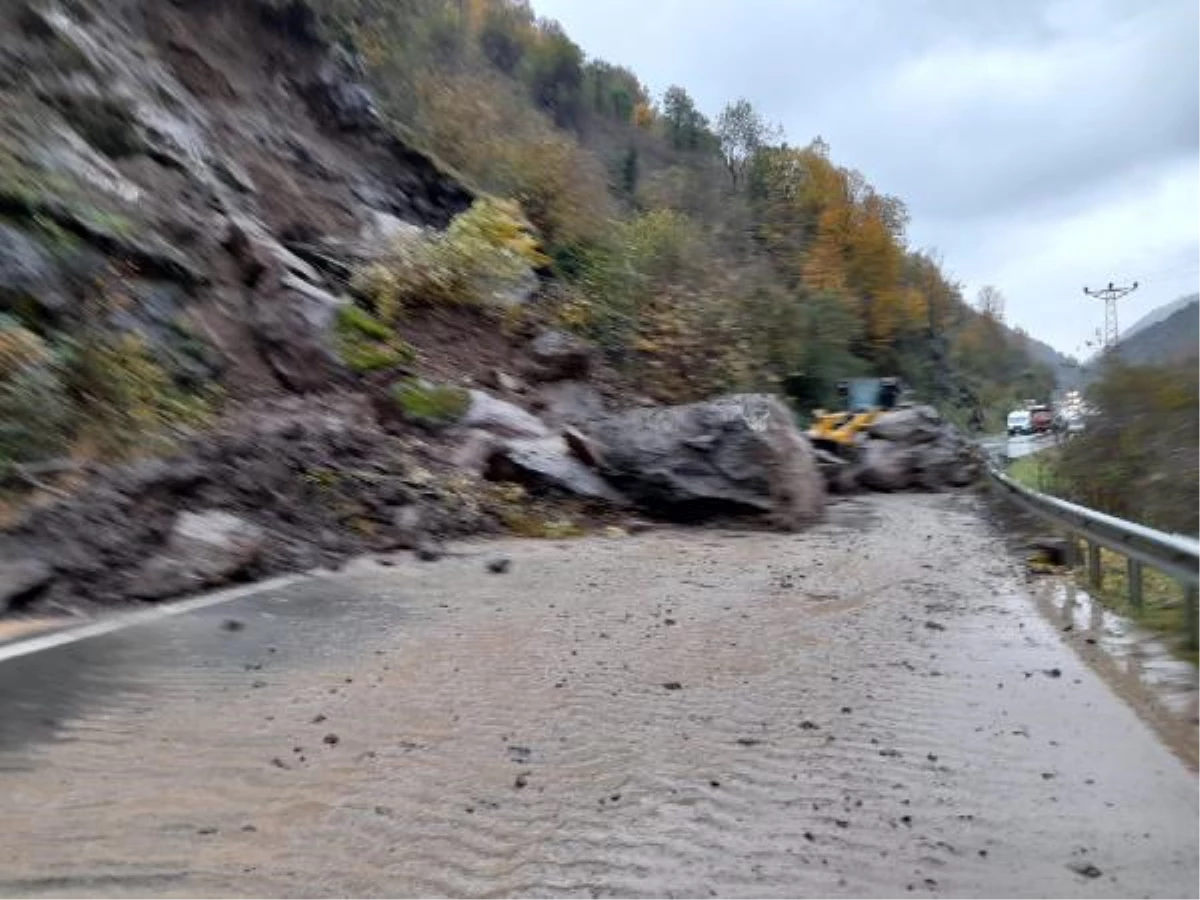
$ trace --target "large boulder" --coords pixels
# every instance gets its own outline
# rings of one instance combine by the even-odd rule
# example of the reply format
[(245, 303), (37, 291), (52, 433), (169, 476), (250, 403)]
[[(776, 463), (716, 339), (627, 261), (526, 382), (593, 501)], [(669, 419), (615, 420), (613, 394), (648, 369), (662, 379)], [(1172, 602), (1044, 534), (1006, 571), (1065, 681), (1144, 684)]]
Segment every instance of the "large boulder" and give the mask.
[(578, 457), (575, 451), (563, 437), (554, 436), (543, 438), (511, 440), (504, 443), (490, 456), (485, 475), (491, 480), (516, 482), (535, 489), (621, 504), (626, 502), (622, 494)]
[(821, 518), (825, 500), (824, 482), (807, 439), (799, 432), (789, 410), (771, 395), (748, 394), (730, 396), (682, 406), (634, 409), (598, 420), (587, 428), (588, 435), (599, 447), (599, 471), (617, 488), (649, 512), (670, 518), (695, 519), (725, 514), (760, 514), (780, 528), (798, 529)]
[(129, 595), (144, 600), (156, 600), (223, 583), (241, 574), (255, 563), (263, 551), (266, 535), (261, 528), (234, 515), (220, 511), (209, 511), (201, 513), (183, 512), (177, 517), (164, 551), (146, 562), (130, 578)]
[(917, 406), (882, 413), (868, 429), (869, 437), (910, 445), (935, 441), (942, 433), (944, 428), (940, 414), (932, 406)]
[(469, 393), (469, 405), (459, 424), (469, 428), (480, 429), (502, 437), (511, 438), (537, 438), (549, 436), (550, 432), (546, 425), (537, 417), (513, 404), (476, 389), (471, 389)]
[(253, 302), (252, 332), (261, 355), (281, 382), (289, 389), (302, 394), (327, 389), (346, 374), (336, 343), (336, 322), (339, 309), (350, 301), (335, 297), (322, 289), (290, 273), (281, 273), (270, 288), (256, 293)]
[(934, 442), (920, 445), (913, 449), (917, 451), (915, 462), (918, 483), (927, 489), (936, 490), (945, 486), (960, 487), (973, 483), (982, 472), (980, 452), (952, 429), (948, 429)]
[(506, 441), (549, 438), (553, 434), (540, 419), (514, 404), (499, 399), (483, 391), (473, 389), (468, 392), (469, 402), (465, 412), (457, 422), (455, 431), (449, 436), (453, 443), (450, 460), (456, 466), (480, 475), (485, 473), (494, 454), (505, 446)]
[(911, 486), (914, 481), (915, 455), (911, 448), (900, 443), (878, 439), (870, 439), (862, 445), (859, 461), (857, 465), (857, 476), (859, 484), (868, 489), (887, 492), (903, 490)]
[(461, 430), (453, 436), (453, 445), (448, 459), (455, 467), (468, 471), (477, 476), (483, 476), (494, 453), (504, 445), (505, 440), (486, 430), (475, 428)]
[[(935, 491), (948, 487), (963, 487), (975, 481), (981, 470), (977, 452), (949, 425), (942, 427), (932, 439), (912, 442), (871, 438), (862, 446), (858, 461), (852, 469), (857, 484), (868, 489), (880, 491), (896, 491), (914, 488)], [(838, 476), (834, 476), (840, 489), (846, 482)], [(914, 429), (904, 433), (910, 436), (918, 432)]]
[(531, 343), (529, 349), (530, 375), (541, 381), (551, 381), (586, 378), (590, 372), (594, 361), (594, 352), (591, 346), (577, 337), (561, 331), (547, 330), (539, 334)]
[(380, 117), (374, 96), (365, 83), (366, 77), (365, 67), (361, 59), (340, 47), (332, 49), (327, 59), (318, 66), (314, 76), (303, 87), (302, 92), (312, 112), (321, 123), (336, 130), (348, 132), (370, 131), (380, 125)]
[(598, 389), (585, 382), (573, 380), (563, 380), (540, 385), (532, 401), (541, 418), (551, 427), (574, 426), (582, 427), (608, 414), (605, 401)]
[(29, 557), (20, 557), (10, 558), (0, 555), (0, 612), (22, 608), (50, 584), (54, 576), (53, 569), (44, 561)]

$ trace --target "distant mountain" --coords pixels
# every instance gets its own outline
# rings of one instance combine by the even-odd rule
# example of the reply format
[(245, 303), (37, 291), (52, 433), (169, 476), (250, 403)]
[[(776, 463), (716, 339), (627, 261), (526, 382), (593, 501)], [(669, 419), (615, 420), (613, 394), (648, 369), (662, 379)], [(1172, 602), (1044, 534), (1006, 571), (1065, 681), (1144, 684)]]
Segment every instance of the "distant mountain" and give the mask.
[(1120, 358), (1129, 364), (1150, 365), (1178, 362), (1197, 355), (1200, 350), (1200, 295), (1193, 294), (1164, 305), (1149, 313), (1123, 334), (1115, 349)]
[(1121, 336), (1121, 341), (1124, 342), (1140, 332), (1166, 319), (1182, 309), (1200, 302), (1200, 294), (1191, 294), (1162, 305), (1149, 312), (1130, 327), (1124, 330)]
[(1051, 368), (1054, 373), (1058, 390), (1071, 390), (1082, 386), (1083, 374), (1079, 361), (1061, 353), (1049, 345), (1018, 331), (1017, 336), (1022, 340), (1027, 351), (1032, 359)]

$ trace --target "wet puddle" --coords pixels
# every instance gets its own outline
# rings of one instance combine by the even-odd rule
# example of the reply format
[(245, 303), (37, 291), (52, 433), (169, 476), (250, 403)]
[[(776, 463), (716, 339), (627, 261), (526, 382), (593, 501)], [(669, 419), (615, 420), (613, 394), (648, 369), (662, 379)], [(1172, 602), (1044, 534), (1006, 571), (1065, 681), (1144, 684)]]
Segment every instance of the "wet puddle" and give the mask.
[(1176, 657), (1162, 636), (1108, 609), (1084, 589), (1070, 581), (1044, 585), (1037, 593), (1043, 611), (1093, 667), (1146, 718), (1162, 732), (1165, 739), (1193, 769), (1197, 768), (1197, 726), (1200, 721), (1200, 678), (1194, 665)]

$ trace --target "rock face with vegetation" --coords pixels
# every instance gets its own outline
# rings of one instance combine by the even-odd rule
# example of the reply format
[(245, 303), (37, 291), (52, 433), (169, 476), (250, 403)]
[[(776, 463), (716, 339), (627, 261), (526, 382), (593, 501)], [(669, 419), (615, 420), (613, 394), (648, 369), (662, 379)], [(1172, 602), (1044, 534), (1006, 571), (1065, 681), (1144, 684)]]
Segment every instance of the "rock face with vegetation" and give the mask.
[(404, 141), (375, 110), (360, 63), (325, 38), (313, 6), (260, 0), (176, 4), (83, 2), (66, 4), (21, 0), (0, 7), (0, 351), (1, 467), (82, 452), (110, 459), (138, 451), (178, 427), (210, 419), (224, 398), (329, 390), (365, 369), (402, 361), (404, 343), (390, 333), (373, 346), (347, 345), (344, 309), (350, 301), (334, 257), (325, 269), (298, 255), (322, 240), (351, 244), (386, 220), (441, 229), (472, 204), (473, 193)]
[[(0, 597), (13, 607), (41, 603), (68, 610), (134, 598), (156, 599), (233, 579), (336, 563), (353, 553), (409, 546), (487, 529), (567, 536), (600, 507), (691, 519), (736, 511), (794, 529), (819, 517), (825, 488), (793, 413), (830, 403), (837, 380), (860, 374), (900, 375), (959, 424), (980, 424), (1008, 396), (1037, 396), (1047, 373), (1031, 363), (993, 296), (975, 310), (932, 258), (906, 246), (904, 205), (834, 161), (826, 144), (789, 144), (743, 100), (710, 123), (679, 86), (655, 102), (631, 71), (585, 56), (558, 27), (511, 0), (214, 0), (199, 2), (9, 0), (0, 4), (0, 513)], [(962, 482), (962, 440), (940, 424), (935, 440), (873, 437), (874, 455), (902, 456), (905, 476), (855, 475), (854, 485), (926, 487)]]

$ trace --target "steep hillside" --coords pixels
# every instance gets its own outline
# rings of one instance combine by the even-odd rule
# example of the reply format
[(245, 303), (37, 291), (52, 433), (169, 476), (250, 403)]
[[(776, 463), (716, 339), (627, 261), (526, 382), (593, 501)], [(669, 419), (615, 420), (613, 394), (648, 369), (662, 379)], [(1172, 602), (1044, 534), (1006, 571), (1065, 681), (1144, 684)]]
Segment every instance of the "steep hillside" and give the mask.
[(1154, 311), (1123, 335), (1116, 347), (1116, 352), (1125, 363), (1139, 365), (1166, 365), (1197, 357), (1200, 352), (1200, 296), (1193, 295), (1166, 305)]
[(50, 346), (81, 337), (84, 328), (137, 336), (154, 362), (183, 387), (217, 377), (239, 396), (285, 389), (308, 390), (328, 386), (338, 366), (312, 323), (335, 315), (337, 286), (290, 250), (320, 239), (347, 246), (404, 222), (440, 228), (471, 203), (471, 192), (397, 137), (379, 117), (351, 59), (323, 41), (308, 7), (252, 0), (178, 4), (142, 3), (52, 6), (6, 0), (0, 25), (0, 204), (9, 248), (0, 275), (0, 307)]
[(1077, 359), (1061, 353), (1052, 347), (1023, 333), (1020, 338), (1026, 351), (1033, 360), (1048, 368), (1053, 372), (1055, 385), (1059, 390), (1071, 390), (1079, 388), (1084, 383), (1084, 375), (1081, 364)]
[(1191, 294), (1179, 298), (1171, 302), (1160, 305), (1123, 330), (1121, 339), (1129, 339), (1144, 329), (1162, 321), (1176, 312), (1192, 304), (1200, 302), (1200, 294)]
[(901, 198), (884, 195), (861, 173), (840, 165), (824, 141), (784, 135), (745, 99), (733, 99), (714, 116), (705, 116), (683, 85), (653, 98), (634, 73), (613, 61), (589, 58), (556, 23), (537, 19), (527, 5), (511, 0), (412, 0), (392, 5), (360, 0), (319, 0), (340, 33), (361, 50), (379, 86), (381, 101), (424, 145), (485, 188), (518, 199), (544, 236), (558, 279), (553, 293), (563, 321), (600, 344), (610, 358), (660, 399), (692, 399), (731, 387), (787, 389), (802, 412), (834, 401), (837, 380), (860, 374), (900, 375), (959, 422), (979, 425), (1021, 395), (1048, 393), (1054, 376), (1014, 338), (965, 301), (959, 286), (945, 276), (936, 257), (917, 252), (906, 243), (907, 211)]

